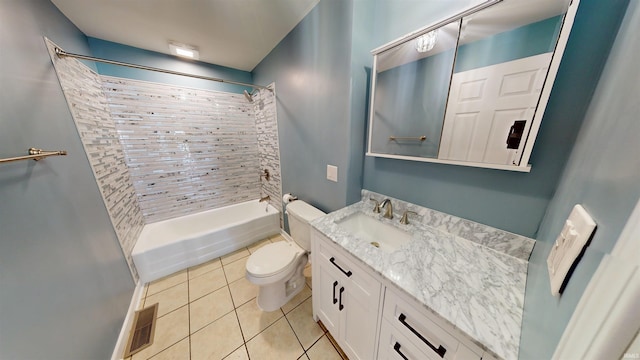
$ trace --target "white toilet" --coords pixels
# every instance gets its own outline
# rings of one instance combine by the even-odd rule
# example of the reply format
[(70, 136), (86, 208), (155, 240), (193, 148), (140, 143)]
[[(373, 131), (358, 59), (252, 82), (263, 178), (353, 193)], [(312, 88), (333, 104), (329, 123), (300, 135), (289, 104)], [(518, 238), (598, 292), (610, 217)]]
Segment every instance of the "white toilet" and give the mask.
[(310, 234), (311, 230), (309, 222), (325, 214), (325, 213), (303, 201), (297, 200), (288, 204), (286, 208), (291, 234), (294, 241), (279, 241), (265, 246), (259, 249), (248, 258), (246, 265), (246, 278), (254, 284), (260, 286), (257, 298), (257, 306), (264, 311), (274, 311), (282, 306), (304, 288), (305, 282), (303, 272), (308, 260), (308, 253), (311, 249)]

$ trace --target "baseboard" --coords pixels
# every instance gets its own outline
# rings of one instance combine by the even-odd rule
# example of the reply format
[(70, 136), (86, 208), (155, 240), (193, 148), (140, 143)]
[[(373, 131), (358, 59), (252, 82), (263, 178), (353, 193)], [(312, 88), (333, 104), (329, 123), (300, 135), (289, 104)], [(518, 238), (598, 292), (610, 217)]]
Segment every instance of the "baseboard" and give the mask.
[(124, 350), (128, 340), (130, 330), (134, 319), (134, 315), (137, 308), (143, 295), (144, 285), (138, 282), (134, 291), (127, 314), (125, 318), (117, 341), (111, 358), (113, 360), (121, 360), (124, 353)]

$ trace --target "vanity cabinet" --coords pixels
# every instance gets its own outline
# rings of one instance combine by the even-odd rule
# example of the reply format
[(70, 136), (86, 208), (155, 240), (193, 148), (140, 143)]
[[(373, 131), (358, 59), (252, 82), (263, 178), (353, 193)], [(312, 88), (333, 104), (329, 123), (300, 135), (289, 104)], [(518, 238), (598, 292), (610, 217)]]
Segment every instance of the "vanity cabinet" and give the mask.
[(323, 235), (313, 229), (312, 242), (312, 275), (314, 316), (321, 321), (340, 345), (349, 358), (367, 360), (375, 358), (377, 329), (379, 316), (381, 293), (381, 283), (369, 274), (367, 270), (357, 264), (355, 259), (333, 244)]
[(477, 345), (457, 330), (421, 305), (387, 280), (374, 274), (372, 270), (362, 264), (355, 258), (314, 228), (312, 234), (312, 253), (313, 309), (314, 319), (322, 322), (350, 359), (441, 360), (470, 360), (493, 359)]

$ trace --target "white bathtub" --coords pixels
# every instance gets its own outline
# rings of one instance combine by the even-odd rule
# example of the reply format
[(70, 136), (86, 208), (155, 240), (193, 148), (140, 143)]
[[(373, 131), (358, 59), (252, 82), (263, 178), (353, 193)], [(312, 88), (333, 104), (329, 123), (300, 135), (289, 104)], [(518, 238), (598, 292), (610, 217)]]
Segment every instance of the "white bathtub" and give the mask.
[(257, 200), (247, 202), (154, 223), (145, 226), (132, 251), (132, 257), (142, 283), (149, 282), (183, 269), (200, 264), (247, 246), (266, 237), (280, 233), (279, 212), (273, 207)]

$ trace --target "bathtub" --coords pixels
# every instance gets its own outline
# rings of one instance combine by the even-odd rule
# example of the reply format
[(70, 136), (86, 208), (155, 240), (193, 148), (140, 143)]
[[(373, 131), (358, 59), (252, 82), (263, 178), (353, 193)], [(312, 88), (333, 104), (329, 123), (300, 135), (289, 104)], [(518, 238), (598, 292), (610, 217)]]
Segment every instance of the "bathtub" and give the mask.
[(279, 212), (270, 205), (254, 200), (250, 201), (145, 225), (132, 252), (132, 257), (142, 283), (146, 283), (187, 268), (222, 256), (249, 245), (266, 237), (280, 233)]

